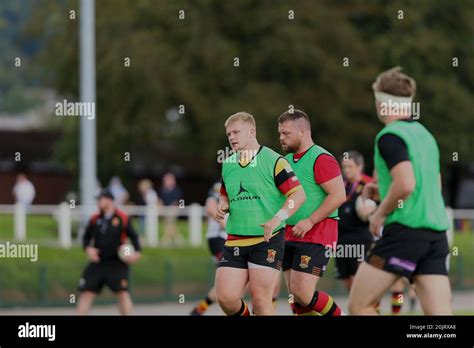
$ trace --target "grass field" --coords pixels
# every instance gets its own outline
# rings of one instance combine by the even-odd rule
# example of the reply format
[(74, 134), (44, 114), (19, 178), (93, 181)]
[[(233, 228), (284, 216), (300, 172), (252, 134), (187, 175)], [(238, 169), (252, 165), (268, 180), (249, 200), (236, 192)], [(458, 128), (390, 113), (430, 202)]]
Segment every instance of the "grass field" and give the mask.
[[(27, 215), (27, 238), (28, 242), (35, 242), (40, 243), (45, 242), (55, 242), (58, 238), (58, 225), (56, 220), (52, 216), (44, 215), (31, 215)], [(0, 214), (0, 241), (13, 240), (14, 236), (14, 220), (13, 215)], [(178, 230), (184, 238), (184, 241), (188, 239), (189, 230), (187, 221), (183, 220), (177, 220), (177, 227)], [(141, 222), (138, 218), (133, 218), (132, 221), (133, 226), (138, 234), (143, 234)], [(73, 238), (77, 236), (76, 232), (77, 232), (79, 224), (77, 221), (72, 221), (72, 228)], [(159, 237), (162, 236), (164, 229), (164, 224), (160, 219), (159, 226)], [(205, 231), (206, 225), (204, 222), (203, 227), (203, 232)]]
[[(47, 242), (56, 238), (56, 223), (51, 217), (39, 216), (30, 216), (28, 220), (28, 229), (36, 232), (28, 233), (28, 242), (37, 242), (39, 246), (39, 257), (37, 263), (24, 259), (0, 259), (0, 306), (24, 305), (28, 306), (49, 305), (64, 305), (69, 299), (71, 294), (77, 294), (76, 287), (82, 271), (87, 262), (82, 249), (77, 246), (69, 250), (53, 247)], [(180, 294), (184, 294), (191, 300), (203, 296), (212, 283), (215, 270), (206, 245), (196, 248), (187, 247), (144, 249), (142, 260), (133, 267), (131, 281), (132, 291), (136, 302), (149, 302), (172, 301)], [(457, 248), (451, 258), (451, 266), (450, 277), (454, 290), (474, 289), (474, 234), (471, 232), (455, 233), (453, 248)], [(320, 282), (320, 286), (335, 294), (346, 295), (340, 282), (335, 279), (335, 271), (334, 260), (331, 260), (326, 274)], [(0, 219), (0, 241), (12, 240), (12, 219), (4, 215)], [(178, 228), (186, 239), (188, 229), (186, 221), (178, 221)], [(113, 299), (108, 291), (101, 301), (106, 304)], [(134, 221), (139, 229), (138, 221)]]

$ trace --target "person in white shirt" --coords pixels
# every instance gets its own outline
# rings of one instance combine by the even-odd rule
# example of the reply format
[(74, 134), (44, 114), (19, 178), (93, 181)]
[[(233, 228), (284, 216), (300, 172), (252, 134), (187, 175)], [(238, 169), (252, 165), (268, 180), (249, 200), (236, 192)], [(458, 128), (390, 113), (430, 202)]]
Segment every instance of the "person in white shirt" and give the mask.
[(153, 183), (148, 179), (144, 179), (139, 182), (138, 186), (138, 190), (144, 203), (148, 206), (150, 205), (154, 205), (158, 204), (158, 196), (156, 192), (153, 188)]
[(31, 205), (35, 197), (36, 192), (33, 184), (27, 178), (25, 174), (21, 173), (17, 174), (16, 183), (13, 188), (13, 195), (17, 204), (21, 204), (25, 206)]
[[(138, 184), (138, 191), (140, 195), (139, 205), (152, 206), (157, 206), (159, 202), (159, 198), (156, 191), (154, 190), (152, 181), (148, 179), (141, 179)], [(145, 214), (140, 217), (140, 230), (143, 234), (145, 231)]]
[(111, 192), (114, 197), (115, 201), (118, 206), (122, 206), (126, 204), (129, 198), (129, 194), (125, 187), (123, 185), (120, 178), (117, 176), (115, 176), (111, 178), (111, 179), (108, 186), (108, 190)]

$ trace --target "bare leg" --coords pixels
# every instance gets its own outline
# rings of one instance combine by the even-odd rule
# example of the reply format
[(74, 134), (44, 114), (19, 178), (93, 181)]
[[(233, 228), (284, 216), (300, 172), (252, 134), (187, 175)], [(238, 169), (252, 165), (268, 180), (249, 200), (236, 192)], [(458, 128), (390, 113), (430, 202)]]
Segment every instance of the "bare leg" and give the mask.
[(96, 296), (96, 293), (95, 293), (91, 291), (83, 291), (80, 296), (77, 307), (77, 314), (80, 315), (84, 315), (88, 314), (89, 311)]
[(403, 292), (405, 288), (405, 283), (404, 278), (400, 278), (391, 288), (391, 291), (394, 292)]
[(269, 267), (259, 267), (249, 268), (249, 288), (255, 315), (275, 315), (275, 309), (272, 303), (272, 295), (279, 277), (280, 275), (280, 271)]
[(215, 286), (213, 287), (209, 290), (208, 295), (207, 295), (210, 300), (214, 302), (216, 301), (216, 295)]
[(452, 311), (451, 300), (452, 298), (450, 285), (448, 277), (443, 275), (418, 275), (414, 277), (415, 289), (417, 295), (420, 301), (423, 311), (425, 315), (452, 315)]
[(215, 288), (217, 300), (222, 310), (228, 315), (233, 315), (239, 312), (241, 305), (241, 299), (248, 282), (249, 277), (247, 269), (234, 268), (230, 267), (219, 267), (216, 272)]
[(119, 309), (121, 314), (124, 315), (129, 315), (131, 314), (133, 309), (133, 305), (132, 300), (128, 291), (121, 291), (117, 293), (117, 295), (119, 303)]
[(349, 311), (351, 314), (362, 315), (377, 315), (376, 307), (383, 295), (401, 276), (381, 270), (365, 262), (363, 262), (359, 267), (353, 281), (349, 296)]
[(281, 290), (281, 274), (278, 275), (278, 276), (276, 285), (274, 289), (272, 298), (273, 300), (277, 300), (279, 298)]
[(307, 306), (313, 298), (315, 292), (316, 286), (320, 278), (320, 277), (307, 273), (292, 270), (290, 288), (296, 302), (303, 306)]

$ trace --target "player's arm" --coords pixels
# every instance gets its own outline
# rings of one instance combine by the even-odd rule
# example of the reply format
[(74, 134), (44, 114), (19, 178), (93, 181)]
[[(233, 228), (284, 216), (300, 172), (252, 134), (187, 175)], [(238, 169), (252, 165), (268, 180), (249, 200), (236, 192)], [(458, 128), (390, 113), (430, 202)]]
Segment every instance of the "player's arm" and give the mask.
[(225, 186), (224, 181), (222, 181), (221, 189), (220, 190), (219, 201), (217, 205), (217, 209), (215, 213), (215, 217), (217, 221), (221, 222), (225, 220), (225, 216), (229, 211), (229, 202), (227, 192)]
[(271, 237), (271, 233), (284, 221), (295, 213), (304, 203), (306, 199), (306, 196), (302, 186), (299, 181), (287, 160), (283, 158), (279, 158), (275, 166), (274, 181), (280, 192), (286, 196), (285, 202), (281, 208), (272, 219), (261, 225), (264, 229), (264, 240), (268, 241)]
[(314, 225), (326, 218), (334, 211), (338, 208), (344, 203), (346, 199), (346, 195), (343, 180), (341, 175), (340, 175), (320, 185), (327, 194), (320, 207), (313, 212), (309, 218), (312, 224)]
[(91, 244), (95, 222), (93, 218), (89, 221), (89, 222), (86, 228), (83, 238), (83, 247), (90, 261), (95, 263), (100, 261), (99, 251), (100, 250), (90, 245)]
[(379, 236), (387, 215), (388, 215), (397, 208), (400, 202), (406, 200), (415, 189), (416, 182), (413, 167), (411, 163), (406, 145), (402, 139), (397, 136), (390, 134), (386, 134), (380, 138), (378, 145), (381, 155), (384, 159), (389, 169), (392, 180), (385, 198), (381, 202), (378, 208), (370, 219), (370, 224), (369, 228), (372, 234)]
[(284, 211), (283, 216), (285, 216), (284, 220), (285, 220), (290, 217), (303, 205), (306, 200), (306, 195), (301, 185), (299, 185), (293, 192), (288, 195), (284, 204), (281, 208), (280, 211)]
[(306, 219), (299, 222), (293, 228), (293, 234), (298, 237), (303, 237), (312, 227), (326, 218), (341, 205), (345, 202), (346, 196), (344, 184), (339, 165), (336, 159), (328, 155), (322, 155), (315, 161), (314, 170), (315, 180), (327, 194), (327, 195), (319, 207)]
[[(215, 218), (217, 214), (218, 206), (218, 200), (213, 196), (211, 196), (207, 198), (205, 205), (205, 210), (208, 216)], [(218, 221), (221, 227), (221, 228), (225, 229), (225, 222), (223, 218), (222, 220)]]

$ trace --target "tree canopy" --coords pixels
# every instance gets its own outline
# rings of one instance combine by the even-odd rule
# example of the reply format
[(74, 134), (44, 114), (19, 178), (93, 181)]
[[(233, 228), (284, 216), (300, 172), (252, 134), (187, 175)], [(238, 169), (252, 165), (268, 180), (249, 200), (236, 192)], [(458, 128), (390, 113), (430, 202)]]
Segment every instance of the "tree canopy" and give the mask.
[[(258, 138), (262, 143), (279, 150), (276, 118), (291, 105), (306, 111), (311, 117), (315, 140), (336, 155), (354, 148), (372, 157), (374, 136), (381, 127), (376, 118), (371, 84), (379, 72), (397, 65), (416, 79), (418, 87), (416, 99), (421, 105), (421, 121), (435, 134), (440, 146), (442, 163), (451, 164), (453, 152), (458, 152), (460, 161), (474, 161), (472, 150), (474, 70), (473, 63), (474, 1), (342, 1), (198, 0), (194, 1), (116, 0), (96, 0), (97, 116), (99, 169), (102, 175), (125, 171), (123, 152), (139, 153), (145, 167), (161, 161), (157, 153), (165, 145), (202, 163), (202, 167), (214, 172), (217, 150), (227, 146), (223, 123), (228, 115), (244, 110), (256, 115)], [(79, 90), (78, 33), (80, 15), (77, 1), (39, 0), (25, 29), (24, 36), (45, 40), (41, 51), (30, 64), (41, 65), (43, 82), (64, 95), (77, 99)], [(73, 170), (77, 170), (77, 120), (63, 120), (66, 135), (58, 153), (59, 158)], [(170, 109), (184, 105), (185, 112), (182, 117), (170, 117)], [(70, 19), (70, 10), (76, 11), (75, 19)], [(125, 65), (126, 58), (130, 59), (130, 66)]]

